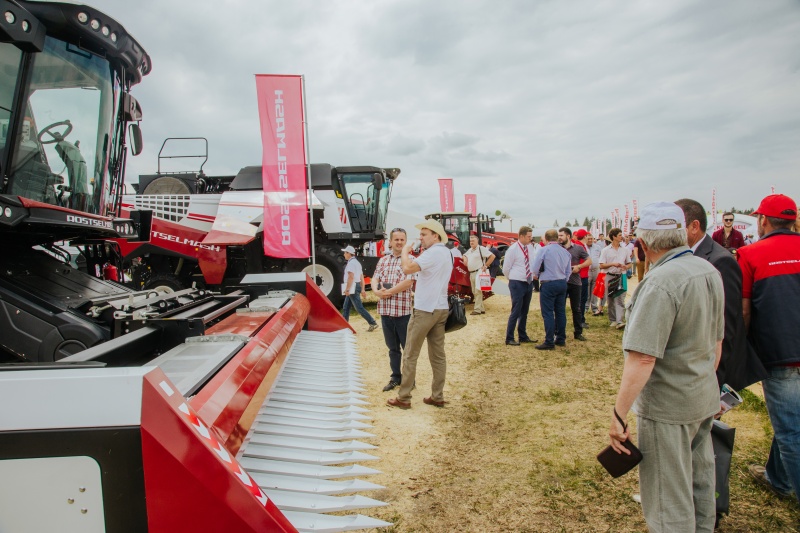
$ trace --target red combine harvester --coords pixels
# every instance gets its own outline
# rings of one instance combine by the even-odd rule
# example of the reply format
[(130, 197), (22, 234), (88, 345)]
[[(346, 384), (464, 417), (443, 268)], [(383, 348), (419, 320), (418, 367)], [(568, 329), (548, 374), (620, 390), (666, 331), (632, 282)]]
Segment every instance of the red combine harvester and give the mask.
[[(392, 185), (400, 173), (400, 169), (386, 169), (368, 166), (336, 167), (325, 164), (310, 164), (311, 193), (309, 197), (314, 220), (315, 266), (307, 259), (289, 259), (265, 256), (262, 243), (264, 210), (261, 166), (244, 167), (236, 176), (208, 176), (202, 170), (207, 158), (207, 141), (203, 154), (162, 156), (168, 142), (205, 141), (201, 138), (191, 139), (167, 139), (161, 147), (157, 174), (139, 176), (135, 194), (125, 195), (122, 201), (122, 216), (134, 211), (150, 210), (153, 214), (149, 237), (139, 243), (118, 239), (122, 256), (118, 267), (130, 273), (131, 285), (138, 290), (174, 291), (194, 286), (217, 289), (237, 284), (244, 275), (252, 273), (306, 272), (314, 277), (323, 292), (339, 308), (344, 300), (339, 289), (345, 265), (341, 249), (351, 244), (356, 249), (367, 277), (372, 275), (380, 254), (362, 254), (361, 245), (383, 240)], [(162, 160), (176, 157), (203, 159), (198, 172), (162, 172)]]
[[(499, 251), (501, 256), (495, 259), (500, 261), (508, 246), (517, 240), (503, 237), (490, 233), (484, 233), (484, 228), (488, 229), (492, 226), (487, 225), (487, 220), (482, 214), (475, 218), (469, 212), (445, 212), (426, 215), (425, 218), (439, 221), (443, 226), (448, 234), (453, 234), (464, 249), (469, 248), (469, 238), (471, 234), (476, 234), (483, 246), (490, 247), (495, 246)], [(460, 258), (455, 258), (455, 263), (449, 286), (448, 293), (472, 301), (473, 293), (468, 270)], [(483, 291), (484, 299), (493, 295), (493, 291)]]
[[(113, 273), (107, 258), (121, 256), (116, 242), (147, 242), (153, 221), (148, 211), (130, 211), (130, 218), (117, 218), (127, 152), (140, 153), (142, 108), (129, 92), (151, 69), (150, 57), (121, 24), (92, 7), (64, 3), (0, 0), (0, 177), (0, 237), (6, 249), (0, 259), (0, 433), (0, 531), (162, 532), (341, 531), (391, 525), (360, 515), (322, 515), (385, 504), (359, 495), (339, 496), (381, 487), (352, 478), (377, 472), (353, 463), (376, 459), (362, 452), (374, 447), (354, 439), (369, 439), (353, 331), (305, 273), (249, 275), (224, 295), (192, 287), (167, 293), (135, 290), (102, 278), (103, 264), (109, 278)], [(62, 242), (82, 247), (86, 269), (76, 268)]]

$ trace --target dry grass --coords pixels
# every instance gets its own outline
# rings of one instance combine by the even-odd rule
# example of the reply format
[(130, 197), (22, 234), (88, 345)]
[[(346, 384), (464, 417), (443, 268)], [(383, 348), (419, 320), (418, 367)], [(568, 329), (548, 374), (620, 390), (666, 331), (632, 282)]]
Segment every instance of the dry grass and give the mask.
[[(385, 472), (370, 480), (388, 487), (370, 496), (391, 503), (385, 509), (367, 510), (365, 514), (394, 522), (393, 532), (508, 531), (531, 532), (646, 531), (639, 505), (630, 497), (639, 490), (635, 472), (613, 481), (596, 461), (595, 454), (607, 444), (607, 429), (622, 367), (621, 332), (607, 328), (607, 317), (589, 317), (588, 342), (580, 343), (568, 337), (566, 348), (541, 353), (529, 345), (509, 347), (502, 340), (510, 305), (507, 297), (497, 295), (486, 302), (487, 314), (470, 318), (470, 326), (447, 337), (448, 363), (447, 408), (439, 409), (422, 404), (421, 397), (429, 395), (430, 371), (423, 347), (412, 410), (400, 411), (385, 406), (385, 400), (394, 394), (380, 392), (390, 373), (381, 332), (366, 333), (366, 323), (358, 317), (350, 318), (357, 330), (371, 402), (381, 461), (371, 465)], [(781, 501), (751, 482), (746, 465), (766, 461), (772, 432), (757, 386), (744, 406), (726, 415), (724, 421), (738, 429), (731, 475), (731, 515), (722, 521), (719, 532), (794, 531), (800, 519), (797, 503)], [(538, 309), (529, 316), (529, 335), (541, 340), (544, 334)]]

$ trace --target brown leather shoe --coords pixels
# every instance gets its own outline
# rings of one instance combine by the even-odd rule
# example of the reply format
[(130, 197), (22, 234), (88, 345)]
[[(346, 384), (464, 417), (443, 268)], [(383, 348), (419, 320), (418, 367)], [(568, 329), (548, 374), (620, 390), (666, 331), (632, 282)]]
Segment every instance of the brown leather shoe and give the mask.
[(409, 402), (404, 402), (400, 400), (397, 398), (391, 398), (386, 401), (389, 406), (396, 407), (403, 409), (410, 409), (411, 407), (411, 403)]
[(473, 311), (469, 314), (472, 315), (478, 315), (483, 314), (479, 311)]
[(438, 407), (444, 407), (444, 405), (449, 402), (443, 401), (436, 401), (429, 397), (425, 397), (422, 402), (428, 405), (432, 405)]

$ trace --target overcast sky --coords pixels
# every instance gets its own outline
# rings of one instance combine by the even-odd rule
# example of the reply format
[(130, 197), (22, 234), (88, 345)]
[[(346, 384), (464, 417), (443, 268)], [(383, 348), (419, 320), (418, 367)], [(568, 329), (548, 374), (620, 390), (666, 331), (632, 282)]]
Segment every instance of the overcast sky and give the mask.
[(392, 209), (418, 215), (439, 210), (437, 178), (454, 177), (457, 209), (464, 206), (463, 194), (477, 193), (479, 212), (506, 211), (517, 225), (532, 222), (539, 227), (587, 216), (605, 217), (636, 197), (640, 204), (691, 196), (710, 208), (712, 188), (716, 188), (719, 207), (754, 208), (771, 187), (800, 199), (800, 4), (796, 0), (631, 2), (617, 1), (450, 0), (298, 1), (108, 0), (94, 4), (124, 24), (150, 54), (154, 69), (133, 92), (144, 108), (145, 153), (129, 160), (129, 176), (155, 171), (160, 143), (168, 136), (206, 136), (210, 142), (207, 174), (235, 174), (242, 166), (260, 164), (261, 149), (254, 75), (261, 72), (305, 75), (311, 161), (343, 165), (369, 165), (402, 168), (392, 199)]

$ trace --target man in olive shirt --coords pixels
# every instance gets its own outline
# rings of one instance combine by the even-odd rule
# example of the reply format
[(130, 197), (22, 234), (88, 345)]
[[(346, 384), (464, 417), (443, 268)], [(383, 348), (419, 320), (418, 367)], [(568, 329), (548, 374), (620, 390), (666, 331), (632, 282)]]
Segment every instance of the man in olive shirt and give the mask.
[(637, 231), (647, 258), (651, 263), (649, 273), (637, 287), (628, 308), (627, 327), (623, 337), (623, 349), (626, 355), (621, 383), (609, 432), (612, 447), (619, 453), (630, 453), (622, 444), (629, 436), (629, 431), (620, 424), (615, 415), (625, 419), (631, 406), (638, 417), (638, 439), (643, 458), (639, 470), (642, 508), (650, 533), (686, 531), (713, 532), (716, 517), (714, 457), (710, 433), (713, 417), (719, 410), (719, 393), (715, 372), (719, 362), (724, 331), (723, 286), (719, 273), (709, 262), (694, 256), (688, 247), (683, 210), (673, 203), (659, 202), (644, 207)]

